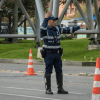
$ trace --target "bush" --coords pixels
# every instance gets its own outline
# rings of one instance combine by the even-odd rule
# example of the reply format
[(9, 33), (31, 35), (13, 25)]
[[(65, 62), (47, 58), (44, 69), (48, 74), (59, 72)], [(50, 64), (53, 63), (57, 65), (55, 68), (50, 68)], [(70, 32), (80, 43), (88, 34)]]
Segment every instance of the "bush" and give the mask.
[(73, 38), (70, 36), (66, 35), (62, 35), (61, 38), (61, 40), (71, 40)]

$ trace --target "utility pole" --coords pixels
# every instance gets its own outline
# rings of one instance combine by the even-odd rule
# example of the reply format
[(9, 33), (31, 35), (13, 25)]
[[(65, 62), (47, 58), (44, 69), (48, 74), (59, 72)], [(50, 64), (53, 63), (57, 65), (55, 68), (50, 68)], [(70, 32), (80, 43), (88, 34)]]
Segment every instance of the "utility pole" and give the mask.
[[(24, 21), (24, 34), (27, 34), (27, 32), (26, 31), (28, 31), (26, 30), (27, 27), (26, 27), (26, 20)], [(26, 39), (25, 37), (24, 39)], [(23, 18), (26, 19), (26, 18)], [(25, 17), (25, 16), (24, 16)]]
[[(18, 7), (17, 0), (15, 0), (14, 3), (14, 21), (13, 34), (18, 34)], [(12, 38), (12, 43), (18, 43), (18, 39), (16, 38)]]

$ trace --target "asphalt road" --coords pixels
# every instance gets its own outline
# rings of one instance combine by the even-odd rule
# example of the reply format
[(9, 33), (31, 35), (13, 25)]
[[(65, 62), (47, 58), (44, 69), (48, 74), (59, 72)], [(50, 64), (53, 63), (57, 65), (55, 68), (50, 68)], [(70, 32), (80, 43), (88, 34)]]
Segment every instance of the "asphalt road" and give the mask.
[[(57, 90), (56, 79), (54, 70), (51, 78), (52, 82), (51, 81), (52, 86), (53, 87), (51, 87), (54, 94), (53, 95), (49, 95), (45, 94), (44, 77), (44, 72), (45, 68), (44, 65), (34, 65), (34, 69), (37, 74), (38, 75), (31, 76), (27, 76), (23, 74), (26, 73), (27, 69), (27, 64), (8, 64), (0, 63), (0, 100), (91, 100), (92, 95), (92, 91), (94, 78), (93, 76), (90, 76), (90, 74), (94, 74), (95, 70), (95, 66), (86, 67), (78, 66), (80, 67), (74, 66), (63, 66), (64, 80), (63, 79), (64, 85), (64, 89), (68, 91), (70, 93), (68, 94), (57, 94)], [(87, 76), (79, 76), (79, 73), (87, 73)]]

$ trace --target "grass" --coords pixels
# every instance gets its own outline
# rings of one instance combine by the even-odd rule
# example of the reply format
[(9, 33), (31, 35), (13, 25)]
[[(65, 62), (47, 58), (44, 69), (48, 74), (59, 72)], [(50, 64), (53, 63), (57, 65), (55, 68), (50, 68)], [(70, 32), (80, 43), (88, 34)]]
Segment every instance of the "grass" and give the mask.
[(37, 49), (32, 48), (36, 45), (35, 44), (33, 40), (19, 40), (20, 43), (6, 44), (5, 45), (4, 40), (1, 40), (2, 43), (0, 43), (0, 58), (13, 59), (28, 59), (29, 56), (29, 52), (30, 48), (32, 49), (33, 53), (33, 58), (36, 59), (38, 58), (36, 58), (37, 56)]
[[(88, 61), (93, 60), (91, 61), (96, 61), (96, 58), (99, 57), (100, 57), (100, 50), (86, 50), (86, 48), (88, 45), (90, 41), (89, 42), (88, 38), (84, 39), (79, 39), (65, 40), (61, 40), (61, 46), (62, 46), (64, 51), (63, 52), (62, 60), (73, 61)], [(37, 50), (39, 49), (35, 48), (34, 49), (35, 43), (33, 40), (19, 40), (19, 43), (7, 44), (5, 43), (4, 39), (0, 39), (0, 59), (28, 59), (29, 57), (29, 52), (30, 48), (32, 49), (33, 59), (35, 59), (39, 60), (39, 58), (37, 58)], [(86, 59), (83, 58), (86, 57)], [(42, 43), (41, 44), (42, 46)]]
[[(63, 59), (64, 59), (68, 61), (90, 61), (92, 58), (92, 61), (96, 61), (96, 58), (100, 56), (100, 50), (86, 50), (86, 48), (88, 45), (90, 41), (87, 39), (76, 39), (78, 40), (74, 39), (72, 40), (67, 40), (69, 41), (63, 40), (62, 42), (62, 46), (64, 50), (64, 52), (62, 58)], [(86, 57), (86, 59), (83, 58)]]

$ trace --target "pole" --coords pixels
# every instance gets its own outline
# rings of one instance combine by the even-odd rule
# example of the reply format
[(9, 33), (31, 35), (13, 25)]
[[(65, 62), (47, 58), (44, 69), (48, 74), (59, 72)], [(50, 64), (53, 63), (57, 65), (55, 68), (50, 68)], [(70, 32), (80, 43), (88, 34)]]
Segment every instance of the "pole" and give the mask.
[(15, 34), (0, 34), (0, 38), (36, 38), (36, 35), (27, 35)]
[(37, 6), (37, 10), (39, 15), (40, 23), (40, 25), (42, 25), (44, 18), (44, 11), (43, 7), (42, 2), (41, 0), (35, 0), (36, 6)]
[(35, 20), (36, 32), (37, 38), (36, 36), (35, 41), (36, 45), (35, 48), (38, 48), (40, 45), (41, 40), (40, 37), (40, 22), (39, 15), (37, 9), (37, 7), (35, 7)]
[[(18, 34), (18, 5), (17, 0), (15, 0), (14, 3), (14, 27), (12, 31), (13, 34)], [(12, 38), (12, 43), (18, 43), (18, 39), (16, 38)]]
[(53, 0), (50, 0), (49, 12), (50, 10), (52, 13), (53, 7)]
[(59, 9), (59, 0), (53, 0), (53, 13), (52, 14), (54, 17), (58, 17)]
[(9, 34), (11, 31), (11, 14), (9, 12)]
[(1, 8), (0, 10), (0, 35), (1, 33), (1, 26), (2, 18), (2, 14), (3, 10)]
[(34, 32), (35, 33), (36, 33), (36, 29), (30, 18), (30, 17), (23, 5), (21, 1), (22, 0), (17, 0), (18, 3), (22, 11), (26, 17), (26, 18), (28, 21)]
[(70, 6), (71, 0), (67, 0), (67, 1), (60, 15), (59, 20), (59, 24), (58, 22), (59, 26), (61, 22), (65, 13), (68, 8), (69, 4)]
[[(93, 30), (94, 30), (94, 26), (93, 15), (92, 8), (92, 4), (91, 0), (85, 0), (86, 3), (87, 13), (88, 20), (90, 24), (90, 29)], [(91, 41), (90, 44), (93, 44), (91, 45), (95, 44), (95, 34), (92, 34), (89, 36)]]
[[(94, 4), (95, 13), (96, 17), (96, 21), (98, 26), (99, 33), (100, 31), (100, 16), (98, 7), (97, 0), (93, 0)], [(100, 43), (100, 33), (98, 34), (97, 35), (97, 43), (95, 44), (99, 45)]]
[[(52, 14), (54, 17), (58, 17), (59, 9), (59, 0), (53, 0), (53, 12)], [(57, 26), (58, 24), (58, 19), (56, 22)]]
[(79, 31), (75, 31), (74, 34), (99, 34), (100, 32), (97, 30), (87, 30), (81, 31), (83, 30), (77, 30)]
[[(25, 29), (27, 29), (26, 24), (26, 20), (24, 22), (24, 34), (27, 34), (27, 30)], [(26, 19), (25, 17), (24, 15), (24, 19)], [(24, 39), (26, 39), (25, 37)]]
[(0, 5), (0, 10), (2, 8), (2, 4), (3, 5), (5, 0), (1, 0)]
[(88, 25), (88, 26), (90, 30), (90, 24), (86, 18), (86, 17), (83, 12), (80, 6), (79, 5), (77, 0), (73, 0), (73, 2), (76, 6), (82, 17), (85, 23)]

